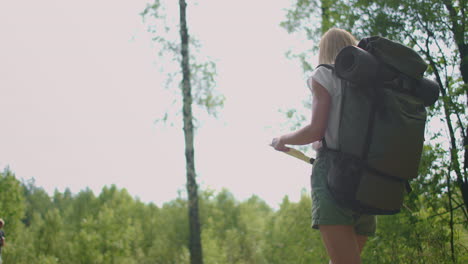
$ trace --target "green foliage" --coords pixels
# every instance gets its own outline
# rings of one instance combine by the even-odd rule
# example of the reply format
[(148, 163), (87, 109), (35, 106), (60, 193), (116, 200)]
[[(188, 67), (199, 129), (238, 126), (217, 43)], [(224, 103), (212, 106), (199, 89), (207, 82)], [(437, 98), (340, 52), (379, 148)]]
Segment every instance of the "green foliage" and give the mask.
[(11, 230), (15, 233), (21, 224), (20, 221), (23, 217), (25, 212), (24, 193), (20, 183), (16, 178), (13, 172), (12, 172), (7, 168), (2, 172), (0, 172), (0, 209), (1, 215), (0, 217), (4, 219), (10, 230)]
[(306, 195), (302, 195), (301, 200), (297, 203), (291, 203), (287, 197), (285, 197), (280, 207), (279, 211), (275, 213), (269, 221), (269, 227), (266, 235), (268, 243), (266, 249), (267, 263), (327, 263), (327, 257), (320, 238), (319, 233), (311, 228), (311, 201), (310, 197)]
[[(159, 207), (153, 204), (147, 204), (131, 197), (128, 192), (113, 185), (103, 188), (98, 196), (88, 189), (72, 194), (68, 189), (61, 193), (56, 190), (52, 197), (31, 182), (20, 184), (12, 172), (2, 174), (4, 182), (6, 177), (20, 197), (14, 207), (21, 208), (21, 212), (2, 215), (6, 221), (7, 245), (3, 251), (2, 257), (6, 263), (25, 264), (36, 263), (85, 264), (93, 263), (102, 264), (128, 263), (133, 264), (189, 264), (187, 200), (178, 198)], [(202, 227), (202, 240), (204, 247), (204, 261), (208, 264), (222, 264), (327, 263), (328, 259), (318, 231), (311, 229), (311, 197), (304, 193), (298, 202), (292, 202), (286, 196), (276, 211), (255, 195), (244, 201), (239, 201), (227, 190), (217, 192), (206, 190), (200, 193), (200, 215)], [(426, 146), (422, 162), (425, 178), (412, 183), (414, 191), (405, 203), (405, 208), (399, 215), (379, 217), (377, 235), (369, 239), (363, 254), (363, 263), (451, 263), (450, 243), (451, 233), (449, 226), (451, 215), (447, 209), (448, 195), (435, 186), (445, 186), (443, 172), (434, 179), (428, 176), (439, 171), (442, 165), (435, 161), (440, 149)], [(453, 215), (455, 226), (453, 237), (457, 263), (464, 263), (468, 258), (466, 246), (468, 233), (463, 224), (463, 217), (458, 209)], [(11, 209), (6, 206), (0, 209), (3, 213)], [(2, 190), (3, 197), (11, 195)], [(17, 221), (16, 227), (8, 224)]]

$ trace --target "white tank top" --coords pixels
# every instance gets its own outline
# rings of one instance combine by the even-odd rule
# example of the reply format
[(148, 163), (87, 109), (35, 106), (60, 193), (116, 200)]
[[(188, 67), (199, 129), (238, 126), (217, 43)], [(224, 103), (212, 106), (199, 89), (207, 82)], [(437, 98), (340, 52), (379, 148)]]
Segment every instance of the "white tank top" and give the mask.
[(338, 149), (338, 145), (339, 127), (341, 104), (342, 96), (341, 81), (332, 71), (332, 70), (325, 67), (319, 67), (314, 70), (311, 76), (307, 81), (308, 86), (311, 91), (313, 96), (312, 79), (319, 83), (326, 89), (329, 94), (331, 98), (331, 104), (327, 128), (325, 134), (325, 139), (328, 147), (334, 149)]

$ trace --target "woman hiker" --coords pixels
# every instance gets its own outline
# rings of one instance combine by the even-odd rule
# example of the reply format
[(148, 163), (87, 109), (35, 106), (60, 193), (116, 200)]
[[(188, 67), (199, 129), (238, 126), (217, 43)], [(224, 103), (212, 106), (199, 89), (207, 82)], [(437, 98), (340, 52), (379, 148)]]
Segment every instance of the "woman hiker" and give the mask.
[[(307, 83), (312, 93), (312, 115), (311, 122), (299, 130), (273, 139), (272, 146), (279, 151), (286, 151), (290, 149), (285, 145), (304, 145), (313, 143), (313, 147), (317, 152), (317, 158), (314, 163), (311, 179), (312, 193), (312, 227), (319, 230), (332, 264), (361, 264), (360, 254), (368, 237), (375, 234), (376, 226), (375, 216), (358, 214), (349, 209), (340, 207), (333, 199), (327, 188), (327, 182), (326, 178), (330, 163), (326, 153), (321, 147), (321, 141), (324, 137), (327, 146), (332, 149), (337, 147), (339, 121), (341, 97), (341, 82), (334, 74), (332, 70), (325, 67), (318, 67), (312, 74)], [(347, 31), (333, 27), (322, 36), (319, 46), (319, 64), (334, 64), (336, 56), (344, 47), (357, 44), (356, 39)]]

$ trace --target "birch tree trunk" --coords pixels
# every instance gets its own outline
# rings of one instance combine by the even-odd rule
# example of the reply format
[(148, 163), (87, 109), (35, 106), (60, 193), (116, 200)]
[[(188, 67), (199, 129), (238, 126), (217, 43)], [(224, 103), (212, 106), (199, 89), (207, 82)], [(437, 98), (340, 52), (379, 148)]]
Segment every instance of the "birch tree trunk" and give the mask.
[(189, 58), (189, 38), (186, 20), (186, 4), (185, 0), (179, 0), (180, 14), (180, 23), (181, 51), (182, 59), (181, 64), (183, 76), (182, 84), (183, 106), (183, 116), (185, 144), (186, 170), (187, 183), (186, 184), (188, 195), (189, 230), (189, 240), (190, 262), (192, 264), (203, 264), (201, 238), (201, 232), (199, 219), (198, 196), (198, 189), (196, 181), (194, 154), (194, 141), (192, 107), (191, 80)]

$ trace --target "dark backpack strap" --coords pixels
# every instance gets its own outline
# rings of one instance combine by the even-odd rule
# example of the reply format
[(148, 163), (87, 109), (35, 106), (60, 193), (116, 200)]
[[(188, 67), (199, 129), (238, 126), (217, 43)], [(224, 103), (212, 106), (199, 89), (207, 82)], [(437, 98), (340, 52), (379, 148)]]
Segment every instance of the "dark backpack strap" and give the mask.
[(371, 107), (368, 119), (368, 125), (366, 133), (366, 140), (362, 152), (361, 156), (362, 160), (367, 160), (368, 154), (370, 149), (370, 145), (373, 135), (373, 131), (374, 123), (376, 115), (376, 111), (377, 105), (375, 101), (375, 98), (372, 98)]
[(409, 185), (409, 181), (406, 180), (405, 183), (406, 190), (408, 194), (412, 192), (412, 189), (410, 183)]
[(378, 70), (377, 68), (377, 72), (370, 84), (376, 87), (372, 92), (370, 97), (371, 103), (371, 108), (369, 114), (368, 121), (368, 125), (366, 133), (366, 139), (363, 150), (361, 156), (362, 160), (367, 160), (368, 154), (370, 149), (370, 145), (373, 137), (373, 129), (377, 111), (380, 103), (382, 98), (378, 98), (383, 96), (381, 92), (383, 82), (380, 76), (380, 72), (381, 68), (380, 65)]
[(322, 139), (322, 147), (325, 149), (329, 149), (326, 142), (325, 137)]

